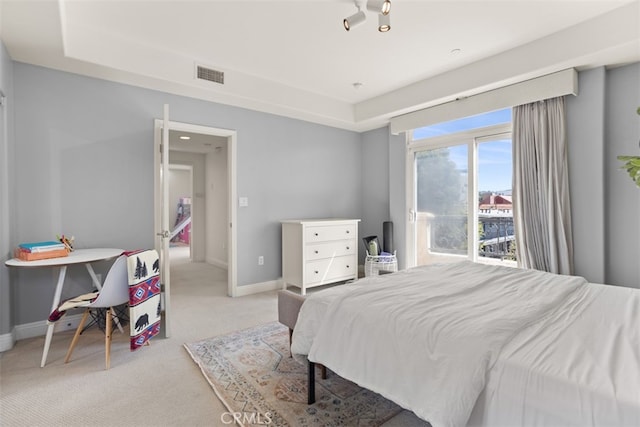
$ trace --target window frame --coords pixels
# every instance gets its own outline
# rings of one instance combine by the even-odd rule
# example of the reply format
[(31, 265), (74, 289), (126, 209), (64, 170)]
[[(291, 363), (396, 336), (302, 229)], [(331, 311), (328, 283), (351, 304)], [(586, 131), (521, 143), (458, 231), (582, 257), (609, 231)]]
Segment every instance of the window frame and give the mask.
[(416, 237), (417, 233), (416, 224), (417, 213), (416, 208), (417, 181), (415, 157), (418, 152), (432, 149), (447, 148), (454, 146), (467, 145), (468, 166), (467, 179), (467, 202), (469, 207), (468, 214), (474, 219), (467, 221), (467, 256), (451, 255), (452, 258), (458, 257), (476, 262), (484, 261), (478, 255), (478, 205), (477, 201), (478, 187), (477, 171), (478, 167), (478, 146), (483, 143), (491, 141), (501, 137), (512, 139), (512, 123), (510, 122), (462, 131), (439, 136), (413, 140), (413, 131), (406, 132), (406, 181), (405, 185), (408, 220), (408, 225), (406, 229), (406, 268), (417, 266)]

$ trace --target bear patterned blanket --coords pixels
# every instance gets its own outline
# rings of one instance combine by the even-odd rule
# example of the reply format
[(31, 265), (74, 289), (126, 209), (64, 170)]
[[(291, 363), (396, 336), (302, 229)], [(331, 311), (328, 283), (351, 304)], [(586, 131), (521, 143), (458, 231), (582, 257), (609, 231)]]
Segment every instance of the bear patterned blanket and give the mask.
[(130, 316), (130, 347), (132, 352), (146, 343), (151, 338), (159, 333), (161, 316), (161, 291), (159, 271), (159, 257), (157, 251), (153, 250), (139, 250), (141, 251), (126, 252), (128, 272)]

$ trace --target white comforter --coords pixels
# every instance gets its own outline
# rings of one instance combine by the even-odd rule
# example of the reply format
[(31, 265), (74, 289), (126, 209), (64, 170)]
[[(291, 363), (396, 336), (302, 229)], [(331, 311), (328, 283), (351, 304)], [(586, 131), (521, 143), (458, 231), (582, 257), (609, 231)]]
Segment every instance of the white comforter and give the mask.
[[(319, 303), (303, 304), (293, 336), (292, 353), (308, 355), (309, 360), (323, 364), (338, 374), (386, 397), (428, 421), (434, 426), (464, 426), (485, 383), (487, 371), (493, 366), (501, 350), (519, 331), (535, 322), (543, 322), (564, 309), (578, 313), (586, 282), (583, 278), (554, 275), (540, 272), (462, 262), (455, 264), (420, 267), (395, 273), (393, 281), (383, 277), (365, 279), (353, 284), (309, 295), (308, 300), (318, 299)], [(318, 313), (305, 313), (310, 310)]]

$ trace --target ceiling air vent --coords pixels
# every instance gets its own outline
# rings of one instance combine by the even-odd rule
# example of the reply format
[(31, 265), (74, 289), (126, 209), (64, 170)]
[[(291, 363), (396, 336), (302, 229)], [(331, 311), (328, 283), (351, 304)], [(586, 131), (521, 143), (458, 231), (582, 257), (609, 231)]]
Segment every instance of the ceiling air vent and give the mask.
[(196, 75), (198, 79), (206, 80), (209, 81), (221, 84), (224, 84), (224, 72), (208, 68), (196, 64)]

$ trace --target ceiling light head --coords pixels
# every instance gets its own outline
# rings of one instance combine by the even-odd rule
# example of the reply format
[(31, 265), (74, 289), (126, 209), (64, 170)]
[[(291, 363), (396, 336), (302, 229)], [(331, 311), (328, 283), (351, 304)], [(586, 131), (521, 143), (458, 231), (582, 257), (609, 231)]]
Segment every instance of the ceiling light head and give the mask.
[(390, 14), (379, 14), (378, 17), (378, 31), (381, 32), (387, 32), (391, 29), (390, 18)]
[(390, 11), (391, 5), (390, 0), (367, 0), (367, 10), (378, 13), (384, 15), (388, 15)]
[(343, 20), (343, 24), (346, 31), (349, 31), (350, 29), (355, 27), (361, 24), (366, 21), (366, 16), (364, 12), (360, 10), (358, 10), (358, 12), (348, 17)]
[(190, 140), (190, 136), (180, 136), (179, 139), (184, 140)]

